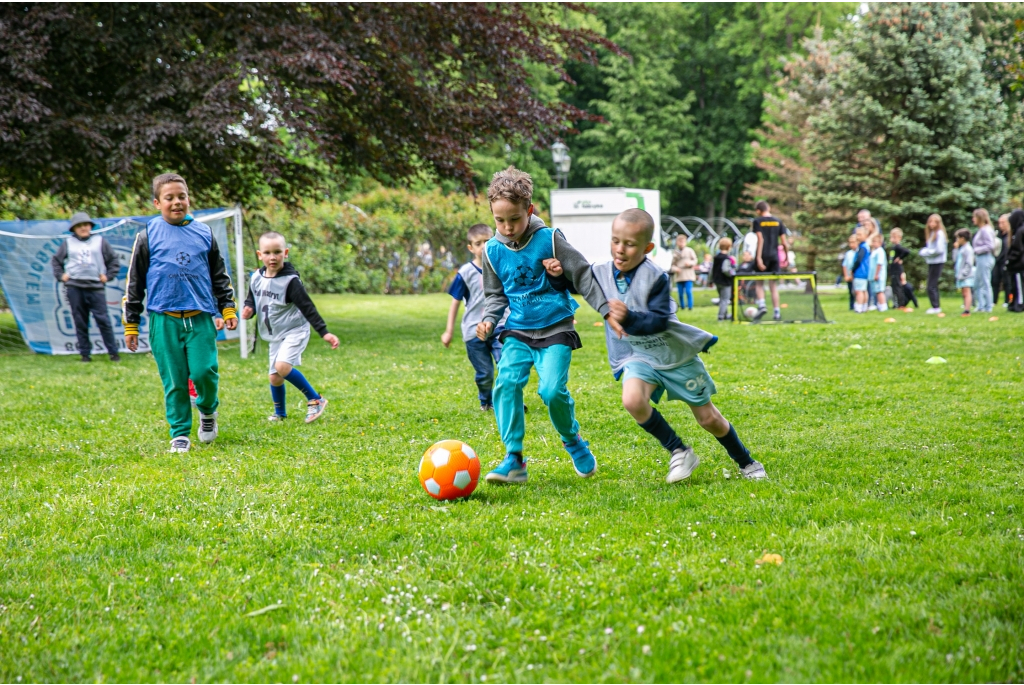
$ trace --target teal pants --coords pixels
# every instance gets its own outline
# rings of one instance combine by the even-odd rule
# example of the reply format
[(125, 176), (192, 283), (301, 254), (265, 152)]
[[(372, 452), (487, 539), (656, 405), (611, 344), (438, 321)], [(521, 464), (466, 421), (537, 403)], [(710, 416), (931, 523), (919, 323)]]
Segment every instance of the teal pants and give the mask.
[(507, 451), (522, 454), (525, 431), (525, 420), (523, 400), (523, 389), (529, 380), (531, 368), (536, 367), (539, 379), (538, 393), (548, 409), (550, 420), (564, 442), (573, 442), (580, 429), (574, 413), (574, 402), (567, 389), (567, 383), (572, 349), (565, 345), (556, 345), (542, 349), (534, 349), (513, 337), (506, 337), (498, 365), (497, 380), (493, 390), (494, 410), (501, 438)]
[(211, 315), (203, 313), (184, 319), (153, 312), (149, 318), (149, 338), (151, 350), (161, 378), (165, 395), (165, 410), (171, 438), (190, 435), (192, 424), (192, 414), (187, 382), (191, 377), (197, 392), (197, 407), (202, 414), (211, 414), (218, 408), (218, 361), (216, 341), (217, 333)]

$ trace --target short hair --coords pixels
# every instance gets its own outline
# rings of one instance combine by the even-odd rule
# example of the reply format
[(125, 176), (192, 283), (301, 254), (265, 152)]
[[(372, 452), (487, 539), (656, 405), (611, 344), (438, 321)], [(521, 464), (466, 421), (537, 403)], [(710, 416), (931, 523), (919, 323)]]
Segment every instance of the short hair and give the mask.
[(991, 225), (991, 220), (989, 214), (987, 210), (983, 208), (978, 208), (973, 211), (973, 217), (978, 218), (982, 221), (982, 225)]
[(533, 185), (531, 176), (527, 173), (517, 169), (513, 165), (494, 174), (487, 192), (487, 197), (490, 204), (502, 198), (503, 199), (525, 208), (529, 207), (532, 201)]
[(280, 233), (275, 231), (267, 231), (260, 235), (258, 242), (262, 242), (263, 239), (273, 240), (280, 239), (286, 249), (288, 247), (286, 238)]
[(488, 224), (479, 223), (471, 226), (467, 232), (467, 240), (472, 241), (475, 236), (486, 235), (489, 237), (493, 234), (493, 230)]
[(893, 227), (890, 232), (890, 236), (897, 236), (901, 238), (902, 238), (904, 234), (902, 230), (898, 227)]
[(728, 237), (722, 237), (718, 242), (718, 249), (727, 251), (732, 248), (733, 243), (732, 239)]
[(870, 239), (873, 244), (877, 240), (880, 244), (884, 242), (883, 236), (880, 232), (876, 232), (871, 235)]
[(969, 229), (965, 228), (962, 228), (957, 230), (954, 234), (954, 238), (959, 238), (969, 242), (971, 241), (971, 233)]
[(152, 195), (153, 199), (159, 199), (159, 194), (163, 186), (172, 183), (180, 183), (185, 186), (186, 194), (188, 191), (188, 187), (184, 178), (178, 174), (170, 173), (166, 173), (155, 176), (152, 182)]
[(641, 230), (645, 245), (651, 242), (653, 237), (655, 227), (653, 217), (643, 209), (634, 208), (623, 211), (616, 218), (628, 224), (638, 226)]
[(755, 203), (755, 209), (760, 212), (762, 211), (766, 211), (769, 209), (769, 205), (766, 201), (762, 200)]

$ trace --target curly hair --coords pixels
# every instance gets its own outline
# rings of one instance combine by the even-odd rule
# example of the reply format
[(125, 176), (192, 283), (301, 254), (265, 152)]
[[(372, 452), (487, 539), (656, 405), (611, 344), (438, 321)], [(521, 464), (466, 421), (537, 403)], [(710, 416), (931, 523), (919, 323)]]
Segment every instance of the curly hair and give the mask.
[(492, 203), (500, 199), (506, 200), (523, 207), (528, 208), (532, 201), (533, 185), (531, 176), (525, 172), (517, 169), (512, 165), (507, 168), (494, 174), (487, 192), (488, 202)]

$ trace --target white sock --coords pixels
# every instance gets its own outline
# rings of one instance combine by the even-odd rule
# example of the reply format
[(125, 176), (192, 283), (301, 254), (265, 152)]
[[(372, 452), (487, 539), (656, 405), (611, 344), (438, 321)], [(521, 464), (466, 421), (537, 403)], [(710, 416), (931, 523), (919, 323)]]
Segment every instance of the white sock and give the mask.
[(881, 312), (887, 311), (888, 307), (887, 303), (883, 303), (878, 305), (878, 310)]
[(766, 302), (764, 299), (758, 299), (755, 304), (760, 309), (761, 309), (765, 308)]

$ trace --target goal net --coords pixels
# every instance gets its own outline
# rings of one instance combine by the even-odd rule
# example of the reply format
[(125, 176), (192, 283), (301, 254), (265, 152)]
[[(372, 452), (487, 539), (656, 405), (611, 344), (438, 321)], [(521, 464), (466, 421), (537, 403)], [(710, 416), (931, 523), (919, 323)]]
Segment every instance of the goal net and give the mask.
[[(797, 272), (793, 273), (738, 273), (734, 276), (731, 311), (734, 323), (828, 323), (821, 306), (816, 289), (816, 272)], [(779, 317), (774, 316), (773, 290), (778, 294), (779, 308)], [(763, 309), (757, 305), (759, 300), (765, 300)]]
[[(56, 250), (69, 235), (67, 220), (0, 221), (0, 339), (0, 354), (36, 353), (57, 355), (78, 354), (77, 338), (64, 284), (54, 278), (50, 261)], [(150, 217), (99, 218), (94, 233), (104, 236), (119, 258), (121, 267), (118, 277), (106, 283), (105, 291), (108, 314), (122, 353), (128, 352), (123, 345), (123, 327), (121, 321), (121, 303), (132, 248), (136, 234), (145, 227)], [(241, 208), (195, 211), (195, 218), (210, 226), (225, 257), (226, 266), (240, 304), (245, 296)], [(90, 316), (89, 336), (94, 353), (101, 354), (107, 351), (94, 319)], [(144, 312), (140, 327), (139, 352), (148, 352), (148, 317)], [(245, 322), (240, 321), (239, 330), (219, 332), (218, 340), (245, 340)], [(243, 356), (247, 353), (246, 345), (239, 345)]]

